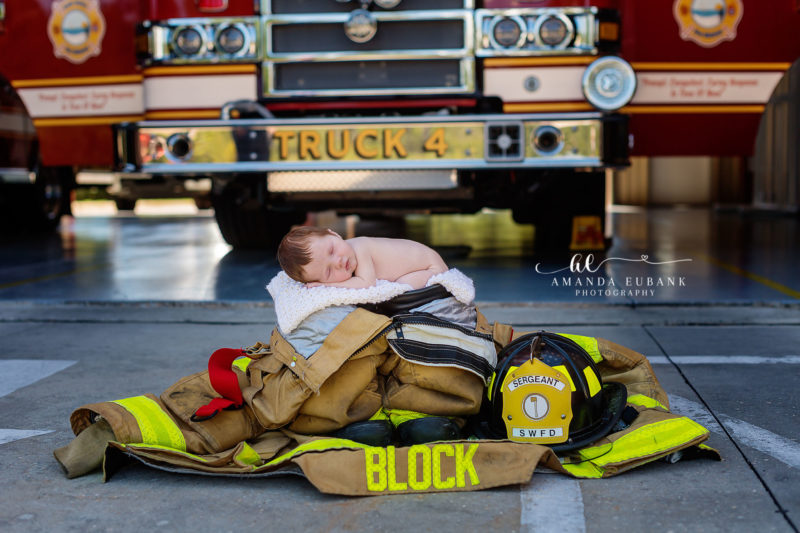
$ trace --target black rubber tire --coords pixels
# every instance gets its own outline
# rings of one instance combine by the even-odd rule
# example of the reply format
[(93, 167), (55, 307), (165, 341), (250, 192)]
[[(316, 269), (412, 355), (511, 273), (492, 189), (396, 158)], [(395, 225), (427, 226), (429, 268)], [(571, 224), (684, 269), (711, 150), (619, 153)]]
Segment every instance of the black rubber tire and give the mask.
[(197, 209), (202, 210), (207, 210), (213, 207), (212, 201), (210, 196), (199, 196), (194, 198), (194, 202)]
[(292, 225), (299, 224), (305, 220), (305, 213), (290, 208), (282, 209), (268, 206), (266, 200), (266, 188), (264, 179), (246, 179), (242, 178), (229, 181), (218, 191), (214, 191), (211, 197), (217, 223), (224, 240), (237, 249), (268, 249), (275, 248), (285, 234), (290, 230)]
[(3, 232), (46, 233), (54, 231), (58, 226), (63, 215), (71, 214), (71, 195), (75, 182), (72, 169), (68, 167), (45, 167), (36, 165), (36, 181), (32, 184), (5, 184), (1, 191), (3, 198), (0, 222)]
[[(572, 240), (572, 222), (574, 216), (600, 216), (601, 224), (605, 225), (605, 172), (601, 170), (594, 172), (557, 171), (544, 176), (531, 195), (520, 195), (518, 204), (513, 207), (513, 219), (519, 223), (533, 223), (535, 227), (534, 254), (539, 255), (563, 254), (570, 252), (570, 244)], [(607, 241), (606, 247), (611, 243)]]
[(114, 201), (118, 211), (134, 211), (137, 201), (136, 199), (116, 198)]

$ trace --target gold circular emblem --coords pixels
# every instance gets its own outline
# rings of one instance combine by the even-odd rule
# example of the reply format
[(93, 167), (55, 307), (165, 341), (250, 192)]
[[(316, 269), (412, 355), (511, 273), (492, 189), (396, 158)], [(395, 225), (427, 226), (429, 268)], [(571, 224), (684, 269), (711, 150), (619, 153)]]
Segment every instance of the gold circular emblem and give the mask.
[(525, 415), (532, 420), (539, 420), (545, 417), (550, 410), (549, 403), (546, 397), (540, 394), (533, 393), (529, 395), (524, 399), (522, 408)]
[(56, 0), (52, 5), (52, 9), (47, 27), (48, 35), (54, 47), (54, 55), (76, 64), (83, 63), (89, 58), (101, 54), (101, 43), (105, 33), (105, 20), (101, 12), (98, 0)]
[(681, 38), (688, 41), (693, 41), (704, 47), (713, 47), (724, 41), (735, 39), (737, 27), (742, 17), (743, 7), (741, 0), (676, 0), (673, 6), (673, 13), (676, 20), (679, 25)]

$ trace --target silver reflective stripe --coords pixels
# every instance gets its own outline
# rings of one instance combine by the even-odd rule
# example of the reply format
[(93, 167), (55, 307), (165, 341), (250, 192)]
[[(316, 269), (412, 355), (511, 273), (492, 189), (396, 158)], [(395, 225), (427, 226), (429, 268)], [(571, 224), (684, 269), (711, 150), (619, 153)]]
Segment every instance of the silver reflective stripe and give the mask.
[(401, 327), (390, 330), (387, 337), (391, 346), (401, 357), (414, 363), (430, 366), (444, 366), (457, 367), (472, 372), (486, 380), (497, 363), (497, 358), (493, 340), (468, 334), (453, 328), (432, 325), (403, 323)]

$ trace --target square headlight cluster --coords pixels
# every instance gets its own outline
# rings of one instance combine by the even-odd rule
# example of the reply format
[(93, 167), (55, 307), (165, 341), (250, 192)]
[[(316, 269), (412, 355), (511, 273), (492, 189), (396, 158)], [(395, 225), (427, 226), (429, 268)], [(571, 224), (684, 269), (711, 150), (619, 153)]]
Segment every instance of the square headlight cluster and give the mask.
[(480, 9), (476, 11), (477, 41), (476, 56), (494, 56), (525, 55), (548, 53), (559, 54), (591, 54), (597, 52), (597, 23), (596, 10), (592, 8), (534, 8), (530, 9)]
[(215, 18), (212, 23), (209, 19), (183, 19), (158, 22), (147, 22), (140, 27), (140, 35), (139, 56), (141, 61), (146, 64), (212, 63), (222, 61), (229, 62), (258, 60), (258, 18), (233, 18), (229, 19)]

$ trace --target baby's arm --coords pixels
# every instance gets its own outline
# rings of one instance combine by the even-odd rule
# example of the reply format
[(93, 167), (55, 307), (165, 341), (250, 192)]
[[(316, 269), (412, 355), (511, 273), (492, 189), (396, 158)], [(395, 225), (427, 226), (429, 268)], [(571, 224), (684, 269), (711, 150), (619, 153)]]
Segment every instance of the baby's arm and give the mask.
[(356, 255), (357, 265), (352, 277), (342, 282), (332, 282), (326, 283), (316, 282), (306, 284), (310, 288), (320, 286), (347, 288), (364, 288), (376, 285), (375, 267), (369, 250), (362, 246), (352, 245)]
[(411, 272), (400, 277), (396, 281), (399, 283), (404, 283), (410, 285), (414, 289), (424, 288), (428, 280), (434, 275), (447, 271), (447, 268), (439, 265), (431, 265), (428, 269)]

